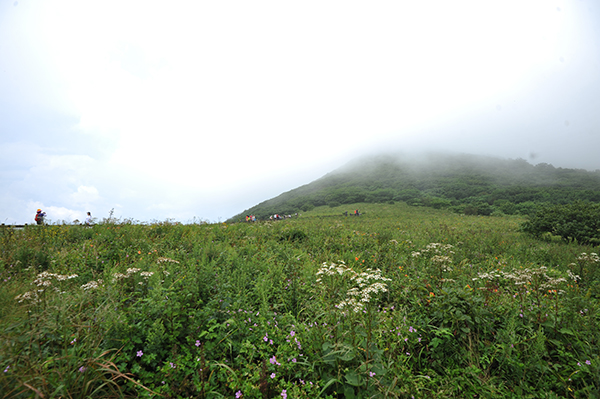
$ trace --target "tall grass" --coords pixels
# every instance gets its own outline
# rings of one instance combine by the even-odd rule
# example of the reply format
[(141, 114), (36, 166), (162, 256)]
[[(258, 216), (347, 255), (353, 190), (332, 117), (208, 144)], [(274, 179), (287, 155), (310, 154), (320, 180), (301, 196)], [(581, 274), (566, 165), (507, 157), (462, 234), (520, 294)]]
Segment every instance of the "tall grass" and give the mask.
[(600, 382), (598, 290), (585, 279), (598, 267), (592, 255), (596, 248), (534, 239), (519, 232), (520, 218), (464, 216), (397, 203), (393, 205), (358, 204), (361, 216), (343, 216), (344, 208), (319, 208), (292, 219), (241, 224), (187, 225), (166, 222), (143, 226), (122, 222), (92, 226), (38, 226), (19, 231), (0, 229), (0, 369), (0, 391), (5, 398), (54, 397), (232, 397), (349, 398), (474, 397), (591, 397), (599, 395)]

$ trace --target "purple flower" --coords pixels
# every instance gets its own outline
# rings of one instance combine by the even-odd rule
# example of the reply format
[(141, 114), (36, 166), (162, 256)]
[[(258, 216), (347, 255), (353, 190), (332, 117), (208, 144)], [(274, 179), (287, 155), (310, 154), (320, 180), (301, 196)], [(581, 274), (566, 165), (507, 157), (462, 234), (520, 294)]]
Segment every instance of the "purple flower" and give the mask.
[(175, 368), (176, 366), (174, 363), (170, 362), (170, 366), (171, 368)]
[(267, 335), (266, 334), (263, 338), (264, 342), (268, 342), (269, 339)]
[(81, 373), (85, 372), (87, 369), (87, 367), (81, 366), (78, 371)]
[(236, 399), (238, 399), (242, 397), (242, 394), (240, 390), (238, 390), (235, 395)]
[(374, 372), (369, 372), (369, 376), (372, 377), (373, 377), (377, 374)]
[(144, 351), (140, 350), (138, 351), (137, 352), (137, 357), (141, 357), (143, 356), (143, 352)]
[(8, 372), (8, 371), (10, 367), (10, 365), (8, 365), (4, 371), (4, 373)]
[(195, 346), (199, 347), (201, 344), (202, 343), (198, 340), (196, 340)]
[(297, 359), (296, 361), (296, 358), (293, 358), (292, 361), (294, 363), (296, 363)]
[(274, 379), (276, 376), (275, 372), (274, 374), (273, 372), (270, 376), (270, 378)]
[(287, 394), (285, 389), (281, 392), (281, 396), (285, 399), (287, 399)]
[(587, 365), (591, 365), (591, 361), (590, 360), (586, 360), (585, 362)]
[(295, 334), (295, 331), (292, 330), (290, 333), (290, 335), (292, 338)]

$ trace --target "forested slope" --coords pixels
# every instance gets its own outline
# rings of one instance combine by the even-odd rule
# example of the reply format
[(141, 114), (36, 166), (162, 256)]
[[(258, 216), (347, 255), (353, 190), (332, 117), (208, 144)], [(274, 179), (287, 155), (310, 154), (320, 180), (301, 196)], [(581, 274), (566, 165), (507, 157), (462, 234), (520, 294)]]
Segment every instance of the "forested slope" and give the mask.
[(533, 165), (522, 159), (504, 159), (472, 155), (429, 154), (420, 156), (396, 155), (384, 155), (358, 159), (309, 184), (300, 187), (263, 202), (233, 217), (231, 221), (240, 220), (245, 214), (254, 214), (260, 219), (276, 213), (287, 214), (304, 211), (323, 205), (335, 206), (358, 203), (386, 203), (402, 201), (415, 206), (425, 206), (437, 208), (448, 208), (459, 213), (485, 215), (490, 215), (494, 212), (508, 214), (531, 214), (538, 204), (567, 204), (579, 201), (600, 202), (600, 171), (560, 168), (544, 163)]

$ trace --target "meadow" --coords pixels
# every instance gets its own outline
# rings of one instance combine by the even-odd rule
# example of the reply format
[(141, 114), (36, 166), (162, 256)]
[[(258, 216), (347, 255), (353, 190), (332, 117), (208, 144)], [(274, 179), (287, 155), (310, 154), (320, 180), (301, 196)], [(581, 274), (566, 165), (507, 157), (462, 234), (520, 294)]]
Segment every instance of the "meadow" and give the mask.
[[(115, 398), (127, 397), (204, 398), (584, 398), (600, 396), (598, 248), (564, 242), (550, 235), (537, 240), (519, 230), (525, 219), (519, 216), (468, 216), (398, 203), (320, 207), (288, 220), (225, 224), (181, 224), (168, 221), (143, 225), (124, 220), (114, 220), (91, 227), (59, 225), (29, 226), (22, 230), (0, 228), (0, 396), (4, 398)], [(356, 208), (363, 214), (359, 217), (341, 215)]]

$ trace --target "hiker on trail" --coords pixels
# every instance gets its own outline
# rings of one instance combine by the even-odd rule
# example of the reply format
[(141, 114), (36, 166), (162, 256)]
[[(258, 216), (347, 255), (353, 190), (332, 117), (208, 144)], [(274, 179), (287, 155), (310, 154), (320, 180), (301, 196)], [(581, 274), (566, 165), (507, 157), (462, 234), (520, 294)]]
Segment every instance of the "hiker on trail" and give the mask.
[(92, 219), (91, 212), (87, 212), (87, 216), (85, 220), (85, 224), (89, 226), (92, 225)]
[(42, 209), (37, 209), (36, 215), (35, 216), (35, 220), (38, 226), (39, 225), (43, 225), (44, 223), (44, 218), (46, 217), (46, 213), (41, 210)]
[(359, 216), (359, 212), (358, 209), (356, 209), (354, 214), (356, 215), (354, 216)]

